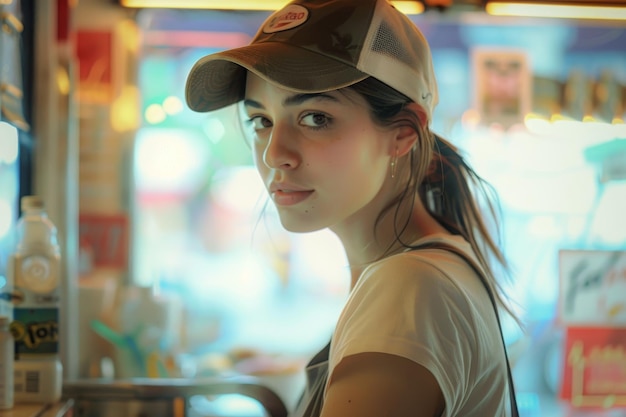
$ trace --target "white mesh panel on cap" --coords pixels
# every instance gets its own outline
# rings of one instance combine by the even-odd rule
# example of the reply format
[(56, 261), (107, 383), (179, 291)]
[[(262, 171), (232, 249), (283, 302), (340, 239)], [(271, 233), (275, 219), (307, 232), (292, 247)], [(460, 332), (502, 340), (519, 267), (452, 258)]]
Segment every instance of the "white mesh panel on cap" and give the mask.
[(432, 118), (432, 113), (438, 101), (437, 87), (428, 44), (425, 38), (412, 22), (404, 15), (385, 4), (387, 0), (382, 0), (377, 3), (375, 12), (370, 27), (357, 67), (360, 70), (367, 73), (404, 94), (419, 104), (427, 111), (429, 120)]

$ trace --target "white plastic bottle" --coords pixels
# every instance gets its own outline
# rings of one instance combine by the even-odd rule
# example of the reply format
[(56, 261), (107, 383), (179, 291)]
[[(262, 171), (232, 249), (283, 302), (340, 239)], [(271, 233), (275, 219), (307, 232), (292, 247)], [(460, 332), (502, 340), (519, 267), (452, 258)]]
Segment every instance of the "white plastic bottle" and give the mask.
[(0, 316), (0, 410), (6, 410), (12, 408), (14, 404), (13, 380), (14, 364), (14, 341), (9, 329), (10, 319), (8, 316)]
[(24, 196), (21, 201), (22, 215), (17, 223), (17, 246), (11, 258), (10, 272), (12, 271), (14, 285), (12, 334), (15, 340), (14, 384), (14, 399), (16, 403), (28, 402), (43, 403), (58, 401), (61, 395), (62, 385), (62, 367), (59, 356), (60, 256), (60, 249), (57, 239), (57, 229), (48, 216), (42, 199), (36, 196)]

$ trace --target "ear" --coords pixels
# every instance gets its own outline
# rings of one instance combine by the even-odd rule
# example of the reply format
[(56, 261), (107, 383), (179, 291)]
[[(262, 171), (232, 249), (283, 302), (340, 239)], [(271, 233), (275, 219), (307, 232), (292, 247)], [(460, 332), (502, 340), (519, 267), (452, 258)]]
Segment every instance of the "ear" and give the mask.
[(395, 137), (393, 138), (391, 146), (392, 155), (399, 157), (403, 156), (410, 152), (410, 151), (418, 140), (418, 133), (414, 129), (409, 126), (403, 126), (397, 128)]
[[(392, 153), (400, 157), (406, 155), (413, 147), (419, 138), (419, 133), (409, 126), (402, 126), (397, 129), (397, 133), (392, 144)], [(411, 103), (406, 106), (406, 110), (411, 111), (417, 114), (421, 126), (424, 126), (427, 121), (427, 116), (422, 107), (415, 103)]]

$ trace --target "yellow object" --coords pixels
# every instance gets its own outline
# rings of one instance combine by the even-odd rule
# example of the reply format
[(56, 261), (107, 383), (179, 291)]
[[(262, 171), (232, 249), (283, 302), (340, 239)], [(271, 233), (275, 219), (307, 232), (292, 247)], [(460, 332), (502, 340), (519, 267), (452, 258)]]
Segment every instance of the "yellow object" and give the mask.
[(158, 352), (154, 351), (147, 356), (146, 362), (146, 374), (148, 378), (153, 378), (168, 377), (168, 373), (162, 360)]
[(491, 15), (508, 16), (518, 16), (535, 17), (558, 18), (587, 19), (616, 20), (626, 20), (626, 7), (622, 6), (600, 6), (584, 5), (564, 4), (530, 3), (522, 1), (489, 1), (486, 6), (486, 12)]
[[(187, 8), (194, 9), (218, 9), (241, 10), (277, 10), (283, 7), (289, 1), (285, 0), (265, 0), (261, 1), (255, 0), (232, 0), (228, 2), (221, 0), (120, 0), (120, 4), (125, 7), (134, 8), (176, 8), (183, 9)], [(418, 1), (404, 0), (390, 1), (397, 9), (406, 14), (421, 14), (424, 10), (423, 3)]]
[(179, 397), (178, 397), (174, 399), (174, 405), (173, 403), (174, 412), (173, 417), (184, 417), (186, 414), (186, 409), (185, 398)]

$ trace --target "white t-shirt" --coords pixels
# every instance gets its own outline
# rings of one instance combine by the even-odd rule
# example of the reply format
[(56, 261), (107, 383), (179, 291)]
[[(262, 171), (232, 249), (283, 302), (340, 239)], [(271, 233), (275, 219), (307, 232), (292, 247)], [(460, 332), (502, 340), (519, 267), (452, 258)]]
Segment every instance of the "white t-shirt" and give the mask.
[[(393, 354), (409, 359), (427, 368), (438, 381), (446, 403), (444, 416), (462, 416), (466, 417), (505, 416), (509, 399), (506, 363), (499, 329), (491, 300), (476, 272), (466, 261), (449, 251), (438, 249), (418, 249), (389, 257), (367, 267), (357, 282), (338, 321), (331, 343), (328, 370), (331, 379), (334, 368), (343, 358), (357, 353), (374, 352)], [(463, 238), (455, 236), (435, 235), (415, 243), (418, 244), (436, 241), (455, 246), (475, 259), (471, 246)]]

